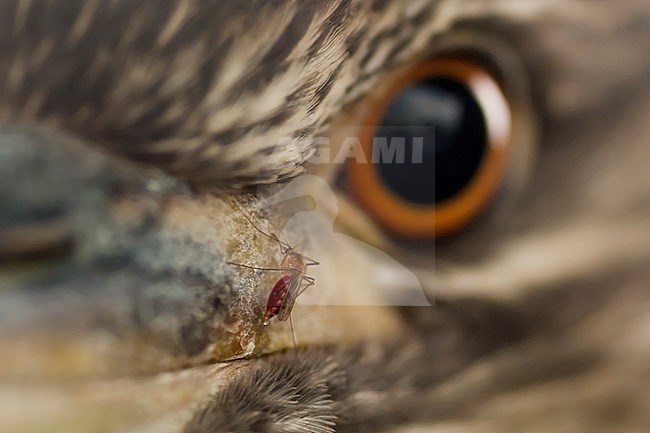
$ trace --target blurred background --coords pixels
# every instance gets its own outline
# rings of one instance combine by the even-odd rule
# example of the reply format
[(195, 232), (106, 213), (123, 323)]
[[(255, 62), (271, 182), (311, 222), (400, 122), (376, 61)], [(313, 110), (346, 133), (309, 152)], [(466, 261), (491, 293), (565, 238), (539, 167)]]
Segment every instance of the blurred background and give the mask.
[[(532, 431), (646, 431), (650, 425), (650, 86), (650, 3), (644, 1), (460, 0), (400, 1), (284, 0), (272, 2), (206, 1), (0, 0), (0, 425), (4, 432), (131, 432)], [(263, 323), (270, 293), (284, 274), (297, 281), (277, 307), (288, 312)], [(303, 272), (316, 281), (309, 289), (303, 275), (281, 265), (289, 245), (301, 259), (318, 261)]]

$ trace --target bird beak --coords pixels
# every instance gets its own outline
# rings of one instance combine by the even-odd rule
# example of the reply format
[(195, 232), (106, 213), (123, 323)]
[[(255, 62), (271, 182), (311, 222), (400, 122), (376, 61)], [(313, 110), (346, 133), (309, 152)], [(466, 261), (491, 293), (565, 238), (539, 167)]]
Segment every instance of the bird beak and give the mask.
[(318, 207), (286, 222), (282, 214), (276, 190), (261, 194), (233, 196), (192, 192), (187, 186), (155, 169), (146, 169), (49, 131), (4, 130), (1, 137), (7, 158), (0, 158), (0, 172), (30, 173), (30, 178), (3, 176), (0, 242), (0, 408), (0, 430), (18, 432), (67, 432), (130, 428), (140, 431), (164, 431), (163, 426), (177, 426), (191, 413), (193, 403), (229, 380), (238, 367), (250, 361), (233, 361), (293, 347), (288, 322), (275, 322), (263, 327), (263, 307), (278, 273), (238, 268), (228, 262), (276, 268), (282, 256), (276, 243), (260, 234), (241, 213), (242, 208), (263, 229), (286, 236), (292, 244), (304, 244), (303, 253), (318, 260), (321, 265), (308, 268), (317, 283), (298, 298), (292, 312), (298, 346), (392, 338), (402, 326), (376, 275), (377, 269), (402, 269), (379, 252), (369, 253), (367, 244), (336, 233), (330, 211), (334, 195), (307, 182), (288, 189), (295, 196), (313, 196)]

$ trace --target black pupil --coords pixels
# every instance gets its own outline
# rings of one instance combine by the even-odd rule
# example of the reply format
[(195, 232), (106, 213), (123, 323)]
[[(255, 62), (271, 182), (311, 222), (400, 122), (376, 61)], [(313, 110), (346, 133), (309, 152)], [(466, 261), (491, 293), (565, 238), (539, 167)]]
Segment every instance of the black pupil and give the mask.
[[(373, 145), (373, 160), (377, 163), (380, 175), (387, 187), (406, 201), (419, 204), (431, 204), (441, 202), (454, 196), (466, 186), (476, 171), (485, 152), (486, 140), (486, 127), (481, 109), (468, 89), (457, 81), (445, 78), (439, 78), (420, 82), (407, 88), (390, 104), (375, 134)], [(392, 152), (404, 138), (405, 146), (403, 161), (398, 152)], [(418, 140), (422, 142), (421, 158), (417, 144)]]

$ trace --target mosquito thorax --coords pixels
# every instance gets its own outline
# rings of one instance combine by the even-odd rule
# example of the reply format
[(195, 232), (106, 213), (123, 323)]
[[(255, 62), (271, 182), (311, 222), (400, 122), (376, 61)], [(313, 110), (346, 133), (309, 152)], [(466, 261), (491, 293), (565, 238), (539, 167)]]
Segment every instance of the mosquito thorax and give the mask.
[(305, 274), (307, 267), (305, 258), (301, 254), (290, 251), (285, 254), (285, 255), (281, 263), (281, 268), (294, 270), (300, 274)]

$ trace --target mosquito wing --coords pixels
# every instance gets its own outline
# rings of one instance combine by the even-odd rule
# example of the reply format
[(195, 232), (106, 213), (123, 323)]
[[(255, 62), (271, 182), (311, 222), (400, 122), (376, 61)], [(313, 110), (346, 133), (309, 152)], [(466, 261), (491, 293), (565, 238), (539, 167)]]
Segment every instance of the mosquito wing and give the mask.
[(288, 286), (293, 278), (293, 274), (288, 274), (279, 279), (271, 291), (268, 298), (263, 320), (264, 325), (268, 325), (270, 319), (278, 315), (281, 307), (284, 303), (288, 290)]
[(279, 310), (278, 319), (280, 321), (285, 321), (289, 319), (292, 310), (298, 295), (300, 287), (302, 283), (303, 278), (303, 274), (293, 274), (291, 280), (287, 284), (287, 293), (283, 303)]

